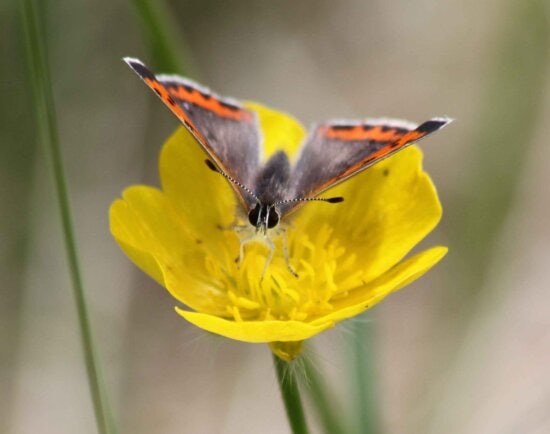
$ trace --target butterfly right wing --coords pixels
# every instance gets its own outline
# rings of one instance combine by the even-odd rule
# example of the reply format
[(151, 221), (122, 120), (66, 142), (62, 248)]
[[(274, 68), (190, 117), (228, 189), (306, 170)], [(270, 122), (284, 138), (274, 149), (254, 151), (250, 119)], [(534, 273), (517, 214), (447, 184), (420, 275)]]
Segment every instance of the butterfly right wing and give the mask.
[[(369, 119), (361, 121), (330, 121), (320, 124), (313, 128), (303, 147), (292, 176), (293, 181), (292, 196), (296, 198), (307, 198), (314, 197), (354, 175), (411, 144), (442, 128), (453, 120), (447, 118), (434, 118), (419, 125), (405, 121), (389, 119)], [(300, 201), (283, 205), (282, 213), (287, 214), (300, 204)]]
[[(254, 175), (260, 164), (260, 147), (261, 141), (257, 115), (241, 105), (238, 101), (218, 96), (206, 88), (188, 79), (175, 75), (155, 75), (139, 59), (123, 58), (132, 69), (160, 98), (164, 103), (183, 123), (200, 144), (217, 167), (229, 176), (245, 186), (252, 184)], [(248, 212), (256, 201), (235, 184), (231, 183)]]

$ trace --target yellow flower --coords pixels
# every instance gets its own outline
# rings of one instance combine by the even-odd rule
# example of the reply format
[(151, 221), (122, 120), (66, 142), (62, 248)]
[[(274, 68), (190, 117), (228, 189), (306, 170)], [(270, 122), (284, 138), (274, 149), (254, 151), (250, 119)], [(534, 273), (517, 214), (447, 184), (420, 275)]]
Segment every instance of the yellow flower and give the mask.
[[(237, 212), (240, 206), (228, 181), (205, 165), (205, 154), (188, 132), (181, 126), (165, 143), (160, 159), (161, 190), (146, 186), (130, 186), (110, 208), (110, 230), (122, 249), (134, 263), (168, 290), (185, 307), (176, 307), (176, 311), (188, 321), (203, 329), (229, 338), (252, 343), (268, 343), (275, 354), (285, 360), (291, 360), (300, 353), (303, 341), (333, 326), (338, 322), (355, 316), (370, 308), (387, 296), (421, 276), (446, 254), (446, 247), (434, 247), (403, 260), (404, 256), (436, 226), (441, 216), (441, 208), (433, 183), (421, 167), (422, 152), (413, 145), (332, 189), (330, 196), (343, 196), (346, 200), (341, 204), (309, 203), (290, 216), (286, 224), (290, 264), (299, 273), (297, 278), (289, 272), (283, 252), (281, 236), (273, 234), (276, 252), (263, 277), (262, 273), (268, 251), (263, 243), (247, 243), (242, 263), (235, 262), (239, 252), (239, 236), (231, 227), (241, 213)], [(281, 148), (293, 157), (306, 133), (301, 125), (289, 116), (250, 102), (247, 106), (259, 114), (264, 143), (265, 158)]]

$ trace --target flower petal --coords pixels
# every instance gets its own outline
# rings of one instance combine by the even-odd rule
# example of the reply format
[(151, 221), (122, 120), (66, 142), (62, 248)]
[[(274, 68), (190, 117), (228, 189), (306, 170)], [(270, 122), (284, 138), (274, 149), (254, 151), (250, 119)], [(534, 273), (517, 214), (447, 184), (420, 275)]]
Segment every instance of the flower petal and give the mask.
[(228, 182), (224, 177), (208, 168), (205, 161), (208, 157), (197, 142), (184, 127), (179, 127), (168, 140), (163, 147), (160, 159), (160, 172), (162, 188), (174, 206), (178, 208), (189, 232), (195, 234), (204, 242), (216, 249), (225, 241), (225, 236), (220, 228), (228, 226), (235, 222), (236, 203), (235, 194)]
[(344, 196), (345, 202), (338, 204), (307, 204), (297, 213), (294, 227), (314, 233), (319, 230), (319, 224), (327, 222), (334, 230), (333, 236), (343, 244), (347, 250), (355, 252), (365, 265), (363, 280), (367, 282), (379, 276), (396, 264), (421, 240), (435, 227), (441, 217), (442, 211), (435, 188), (430, 178), (422, 169), (422, 153), (418, 148), (413, 146), (377, 164), (331, 190), (322, 196)]
[(154, 188), (143, 186), (133, 186), (124, 191), (123, 197), (112, 204), (110, 211), (110, 226), (112, 234), (124, 252), (144, 271), (169, 290), (175, 298), (194, 309), (210, 312), (220, 310), (218, 306), (227, 304), (225, 295), (212, 293), (210, 286), (203, 282), (209, 271), (205, 268), (204, 259), (206, 254), (201, 240), (190, 235), (179, 212), (162, 192)]
[(383, 275), (359, 289), (350, 292), (348, 296), (333, 302), (334, 312), (319, 318), (311, 322), (311, 325), (324, 324), (330, 321), (335, 322), (350, 318), (359, 314), (372, 307), (392, 292), (396, 291), (407, 285), (420, 277), (425, 273), (444, 257), (448, 250), (445, 246), (437, 246), (420, 253), (404, 261), (391, 269)]
[[(131, 260), (135, 264), (143, 271), (157, 281), (160, 285), (164, 286), (164, 278), (161, 269), (153, 255), (149, 252), (139, 247), (134, 238), (133, 230), (137, 222), (134, 212), (126, 201), (118, 198), (110, 207), (110, 229), (113, 236), (122, 250)], [(130, 222), (129, 226), (126, 222)]]
[(280, 341), (284, 342), (304, 340), (317, 334), (333, 326), (335, 322), (329, 321), (317, 321), (315, 325), (297, 321), (278, 321), (274, 320), (254, 321), (236, 321), (225, 319), (215, 316), (202, 313), (186, 311), (176, 307), (176, 311), (189, 322), (205, 330), (222, 336), (241, 341), (253, 343), (264, 343)]
[(296, 153), (299, 147), (306, 135), (306, 131), (300, 123), (288, 114), (271, 109), (255, 102), (246, 102), (245, 106), (258, 114), (261, 129), (263, 137), (262, 147), (264, 160), (266, 160), (274, 153), (279, 150), (283, 150), (292, 158)]

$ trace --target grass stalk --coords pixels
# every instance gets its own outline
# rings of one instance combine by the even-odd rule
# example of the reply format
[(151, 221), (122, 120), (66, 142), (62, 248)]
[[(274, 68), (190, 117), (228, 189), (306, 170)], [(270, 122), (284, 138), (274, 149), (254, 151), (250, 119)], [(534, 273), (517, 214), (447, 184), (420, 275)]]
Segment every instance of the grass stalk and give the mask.
[(88, 379), (99, 434), (113, 434), (115, 430), (109, 416), (106, 394), (101, 383), (97, 359), (93, 343), (89, 317), (80, 270), (69, 202), (66, 179), (64, 173), (58, 134), (53, 94), (51, 84), (46, 49), (44, 45), (45, 39), (34, 0), (20, 0), (21, 17), (25, 34), (26, 48), (37, 116), (39, 141), (43, 142), (50, 160), (60, 215), (65, 247), (69, 270), (78, 317), (81, 339)]
[(196, 75), (194, 63), (190, 61), (191, 57), (190, 51), (187, 47), (184, 38), (178, 35), (177, 28), (173, 23), (168, 12), (167, 6), (163, 0), (132, 0), (132, 2), (141, 22), (145, 40), (149, 45), (150, 51), (155, 69), (161, 72), (170, 72), (194, 76)]

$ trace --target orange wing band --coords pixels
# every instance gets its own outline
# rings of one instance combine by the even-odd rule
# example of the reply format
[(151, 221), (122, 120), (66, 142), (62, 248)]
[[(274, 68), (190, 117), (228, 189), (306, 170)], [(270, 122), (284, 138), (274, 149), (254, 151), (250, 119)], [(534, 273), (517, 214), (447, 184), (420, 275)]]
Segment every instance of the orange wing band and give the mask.
[(206, 140), (200, 131), (196, 128), (191, 120), (178, 104), (175, 101), (166, 88), (166, 87), (156, 80), (148, 78), (143, 79), (151, 89), (154, 90), (165, 103), (185, 124), (202, 143), (207, 143)]
[(198, 89), (189, 88), (189, 89), (182, 85), (178, 86), (172, 86), (168, 87), (168, 90), (172, 96), (181, 100), (197, 105), (197, 106), (212, 112), (221, 117), (228, 118), (240, 121), (248, 121), (252, 119), (252, 117), (250, 113), (238, 107), (220, 101), (210, 95), (201, 93)]
[(379, 126), (370, 127), (368, 126), (359, 125), (347, 128), (340, 128), (328, 127), (324, 128), (322, 132), (327, 138), (347, 141), (366, 140), (381, 142), (395, 141), (404, 135), (393, 128), (383, 128)]

